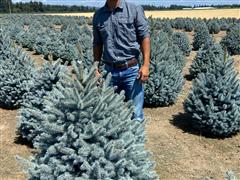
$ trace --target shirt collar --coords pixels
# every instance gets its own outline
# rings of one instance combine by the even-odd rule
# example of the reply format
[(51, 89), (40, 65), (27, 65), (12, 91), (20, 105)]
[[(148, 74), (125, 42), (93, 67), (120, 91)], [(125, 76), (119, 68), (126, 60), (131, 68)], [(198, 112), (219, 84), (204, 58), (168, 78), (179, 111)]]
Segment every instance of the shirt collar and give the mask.
[[(117, 8), (123, 9), (124, 5), (124, 0), (120, 0), (120, 2)], [(110, 11), (107, 6), (107, 1), (104, 6), (104, 11)]]

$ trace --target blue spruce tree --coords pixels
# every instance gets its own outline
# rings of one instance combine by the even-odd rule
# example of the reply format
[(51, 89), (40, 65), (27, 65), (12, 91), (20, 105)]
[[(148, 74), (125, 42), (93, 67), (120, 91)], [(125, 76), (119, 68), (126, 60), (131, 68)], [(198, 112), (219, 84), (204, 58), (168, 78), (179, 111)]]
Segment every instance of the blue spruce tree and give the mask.
[(34, 45), (34, 48), (38, 54), (43, 54), (45, 59), (49, 59), (49, 55), (51, 55), (52, 59), (55, 60), (56, 60), (61, 57), (61, 55), (64, 51), (64, 45), (62, 41), (61, 40), (61, 34), (56, 31), (51, 29), (47, 29), (47, 30), (42, 32), (42, 34), (39, 34)]
[(17, 125), (17, 128), (22, 137), (27, 139), (28, 141), (33, 143), (36, 136), (39, 135), (41, 124), (41, 118), (39, 118), (37, 113), (39, 110), (43, 110), (44, 106), (43, 105), (43, 99), (54, 87), (59, 80), (61, 76), (61, 74), (66, 73), (67, 73), (67, 67), (60, 64), (60, 60), (59, 60), (52, 64), (48, 62), (43, 65), (43, 66), (37, 73), (33, 80), (32, 86), (30, 87), (28, 92), (24, 94), (24, 101), (20, 111), (20, 117), (19, 121)]
[(236, 25), (235, 25), (228, 30), (230, 31), (227, 31), (227, 35), (222, 39), (221, 44), (222, 46), (226, 48), (231, 55), (239, 55), (240, 53), (240, 25), (238, 24)]
[(10, 53), (10, 57), (7, 51), (7, 56), (9, 56), (6, 60), (2, 61), (0, 61), (0, 106), (11, 109), (20, 107), (23, 101), (23, 97), (24, 95), (28, 90), (32, 81), (33, 77), (36, 73), (33, 62), (29, 58), (26, 53), (24, 53), (20, 48), (14, 49), (16, 48), (13, 48)]
[(151, 58), (150, 71), (150, 75), (149, 79), (145, 85), (145, 97), (144, 102), (146, 106), (151, 106), (155, 107), (160, 106), (164, 106), (172, 104), (176, 101), (178, 95), (182, 89), (184, 82), (184, 78), (182, 72), (185, 63), (185, 59), (182, 53), (168, 38), (167, 34), (161, 31), (158, 34), (153, 33), (151, 41)]
[(28, 26), (30, 27), (26, 30), (24, 30), (17, 34), (16, 39), (17, 43), (21, 44), (21, 46), (25, 47), (32, 51), (34, 50), (34, 45), (37, 37), (43, 33), (45, 32), (45, 31), (42, 25), (37, 21), (35, 22), (34, 20), (34, 24)]
[(207, 24), (209, 31), (210, 34), (218, 34), (220, 31), (220, 26), (218, 22), (217, 23), (217, 19), (212, 19), (208, 21)]
[(218, 63), (215, 63), (215, 67), (209, 71), (205, 73), (201, 73), (196, 79), (193, 84), (193, 88), (189, 95), (184, 104), (185, 110), (188, 113), (192, 116), (192, 126), (202, 132), (206, 134), (221, 137), (226, 137), (232, 135), (240, 130), (240, 82), (238, 78), (238, 74), (234, 70), (233, 60), (229, 58), (226, 62), (218, 61)]
[(166, 22), (162, 23), (162, 28), (161, 26), (162, 31), (166, 33), (170, 36), (174, 33), (173, 32), (171, 25), (167, 20)]
[(206, 43), (204, 47), (203, 47), (198, 51), (197, 55), (193, 61), (192, 66), (191, 64), (190, 73), (191, 77), (195, 78), (197, 77), (199, 73), (204, 73), (208, 71), (216, 66), (216, 65), (214, 64), (219, 63), (220, 60), (222, 64), (224, 60), (224, 52), (220, 44), (214, 44), (214, 43), (210, 41)]
[(195, 27), (193, 45), (193, 50), (198, 50), (204, 45), (207, 40), (211, 38), (209, 32), (209, 31), (205, 23), (203, 22), (200, 23), (200, 24)]
[(0, 29), (0, 62), (10, 58), (13, 53), (12, 52), (13, 47), (13, 43), (8, 35), (3, 34), (3, 33)]
[(190, 42), (188, 37), (186, 33), (180, 32), (175, 32), (174, 34), (173, 32), (172, 39), (174, 44), (178, 46), (181, 51), (182, 51), (184, 55), (189, 56), (191, 51)]
[(89, 179), (144, 179), (149, 180), (158, 178), (153, 171), (153, 164), (149, 159), (149, 154), (144, 147), (145, 138), (144, 131), (144, 124), (131, 120), (133, 109), (131, 102), (124, 102), (124, 94), (115, 94), (113, 88), (109, 86), (110, 79), (109, 75), (106, 81), (99, 85), (98, 80), (95, 76), (96, 65), (89, 72), (80, 65), (72, 64), (77, 77), (73, 78), (72, 75), (67, 75), (62, 78), (44, 100), (44, 109), (38, 112), (39, 117), (42, 118), (42, 132), (36, 139), (34, 146), (38, 148), (38, 154), (33, 158), (31, 162), (25, 162), (31, 167), (28, 169), (29, 179), (66, 179), (71, 180), (82, 179), (86, 180)]

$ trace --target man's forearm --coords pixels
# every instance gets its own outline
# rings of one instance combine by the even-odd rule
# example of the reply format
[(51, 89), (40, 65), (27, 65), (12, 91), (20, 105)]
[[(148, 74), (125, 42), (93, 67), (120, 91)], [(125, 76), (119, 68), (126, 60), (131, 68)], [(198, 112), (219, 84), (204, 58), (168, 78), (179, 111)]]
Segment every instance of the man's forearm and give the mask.
[(93, 48), (93, 53), (94, 61), (98, 61), (98, 63), (101, 59), (102, 55), (103, 45), (95, 45)]
[(150, 62), (150, 37), (147, 37), (143, 39), (141, 43), (141, 50), (143, 55), (143, 59), (144, 61), (143, 66), (148, 66), (149, 68)]

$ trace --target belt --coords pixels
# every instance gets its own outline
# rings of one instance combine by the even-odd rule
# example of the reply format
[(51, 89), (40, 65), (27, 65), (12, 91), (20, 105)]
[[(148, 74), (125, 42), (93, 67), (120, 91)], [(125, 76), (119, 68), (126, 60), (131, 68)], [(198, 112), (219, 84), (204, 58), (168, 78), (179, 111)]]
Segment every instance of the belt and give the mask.
[(133, 58), (129, 60), (124, 63), (110, 63), (105, 61), (102, 63), (104, 63), (112, 67), (112, 68), (119, 69), (128, 69), (126, 68), (134, 66), (138, 64), (138, 60), (135, 58)]

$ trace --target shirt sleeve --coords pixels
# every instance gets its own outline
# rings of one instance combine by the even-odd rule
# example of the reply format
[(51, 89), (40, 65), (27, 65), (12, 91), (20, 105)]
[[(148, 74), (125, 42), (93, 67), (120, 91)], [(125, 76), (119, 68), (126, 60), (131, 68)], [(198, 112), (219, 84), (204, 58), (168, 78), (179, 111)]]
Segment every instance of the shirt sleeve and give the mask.
[(101, 35), (97, 26), (96, 19), (96, 12), (93, 17), (92, 23), (93, 27), (93, 47), (97, 45), (99, 45), (103, 44), (103, 42), (101, 36)]
[(146, 17), (145, 16), (144, 11), (142, 7), (143, 6), (137, 6), (136, 17), (136, 27), (137, 35), (140, 41), (142, 41), (145, 37), (149, 37), (150, 35), (148, 22)]

